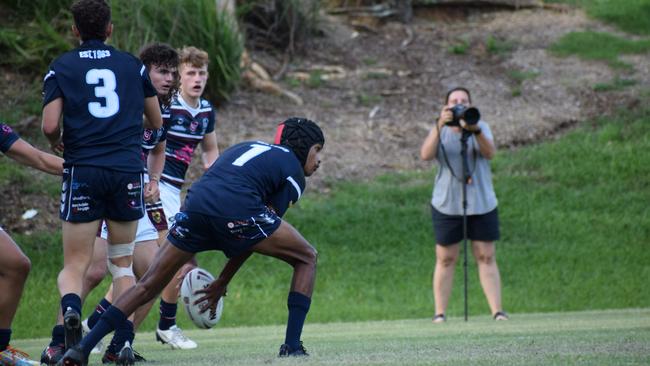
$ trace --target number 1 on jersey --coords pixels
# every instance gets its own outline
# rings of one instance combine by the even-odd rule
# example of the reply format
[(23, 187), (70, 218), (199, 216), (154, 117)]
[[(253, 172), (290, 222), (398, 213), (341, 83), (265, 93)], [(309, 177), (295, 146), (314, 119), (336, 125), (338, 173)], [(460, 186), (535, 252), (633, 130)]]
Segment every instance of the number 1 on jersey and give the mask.
[(232, 163), (232, 165), (239, 166), (243, 166), (247, 162), (257, 156), (267, 151), (271, 150), (272, 147), (267, 145), (252, 144), (250, 149), (244, 153)]

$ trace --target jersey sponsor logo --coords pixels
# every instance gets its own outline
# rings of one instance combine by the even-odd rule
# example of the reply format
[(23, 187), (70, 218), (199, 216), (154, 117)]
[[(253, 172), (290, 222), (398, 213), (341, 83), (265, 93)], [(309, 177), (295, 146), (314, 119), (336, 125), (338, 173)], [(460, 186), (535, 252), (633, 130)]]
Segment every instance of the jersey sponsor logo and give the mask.
[(11, 134), (13, 132), (11, 128), (7, 125), (3, 125), (2, 128), (2, 132), (5, 134)]
[(149, 129), (144, 129), (143, 137), (144, 141), (150, 141), (153, 135), (153, 131)]
[(132, 183), (128, 183), (127, 185), (127, 189), (129, 190), (140, 189), (141, 187), (141, 186), (140, 182), (134, 182)]
[(79, 57), (83, 59), (101, 59), (106, 58), (111, 56), (111, 54), (109, 50), (88, 50), (84, 51), (80, 51), (79, 53)]
[(190, 131), (193, 133), (195, 133), (197, 129), (199, 123), (197, 122), (199, 121), (192, 121), (190, 125)]
[(90, 197), (81, 195), (79, 196), (72, 196), (71, 198), (71, 202), (70, 206), (73, 213), (75, 213), (86, 212), (90, 210)]
[(174, 156), (176, 159), (189, 165), (191, 163), (193, 152), (194, 151), (192, 147), (187, 145), (180, 149), (174, 152)]
[(202, 126), (204, 132), (207, 128), (208, 123), (208, 119), (207, 118), (203, 118), (202, 121)]

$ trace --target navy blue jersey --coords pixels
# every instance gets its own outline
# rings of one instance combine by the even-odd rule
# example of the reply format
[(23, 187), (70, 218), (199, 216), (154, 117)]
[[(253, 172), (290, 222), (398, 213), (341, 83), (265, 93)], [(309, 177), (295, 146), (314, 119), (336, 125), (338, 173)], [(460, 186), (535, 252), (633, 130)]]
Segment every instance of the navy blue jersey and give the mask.
[(83, 43), (80, 47), (65, 53), (53, 61), (44, 79), (43, 96), (43, 106), (58, 98), (63, 98), (63, 138), (65, 166), (84, 165), (107, 168), (127, 172), (139, 172), (143, 171), (141, 144), (143, 133), (142, 117), (144, 110), (144, 98), (157, 95), (143, 64), (131, 54), (120, 51), (97, 40), (91, 40)]
[(166, 157), (165, 165), (161, 179), (179, 188), (183, 185), (186, 172), (192, 160), (193, 155), (197, 145), (203, 140), (203, 136), (208, 133), (213, 132), (215, 128), (216, 112), (212, 105), (206, 100), (200, 99), (199, 108), (192, 108), (178, 95), (173, 98), (169, 111), (169, 117), (164, 119), (164, 125), (167, 130)]
[(190, 187), (183, 210), (218, 217), (245, 218), (259, 214), (261, 209), (267, 206), (273, 209), (278, 216), (283, 216), (289, 206), (297, 202), (305, 188), (304, 170), (293, 152), (281, 145), (272, 145), (257, 141), (241, 142), (225, 150), (204, 175)]
[(11, 147), (20, 137), (12, 130), (10, 126), (0, 122), (0, 151), (5, 154)]
[[(147, 164), (146, 164), (149, 152), (161, 142), (166, 140), (166, 130), (164, 126), (159, 129), (155, 130), (145, 128), (144, 131), (142, 141), (142, 156), (144, 165), (146, 170)], [(161, 107), (161, 114), (163, 119), (169, 118), (169, 109)]]

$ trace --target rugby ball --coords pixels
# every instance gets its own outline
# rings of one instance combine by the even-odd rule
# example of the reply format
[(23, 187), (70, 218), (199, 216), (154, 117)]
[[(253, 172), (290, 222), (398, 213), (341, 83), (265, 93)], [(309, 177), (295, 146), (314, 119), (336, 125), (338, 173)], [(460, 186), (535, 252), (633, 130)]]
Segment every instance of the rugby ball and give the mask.
[(182, 282), (180, 294), (182, 302), (186, 312), (193, 323), (198, 327), (204, 329), (211, 328), (218, 323), (221, 317), (223, 309), (223, 297), (221, 297), (214, 310), (208, 310), (200, 314), (201, 308), (206, 301), (197, 304), (193, 304), (196, 300), (204, 296), (203, 292), (195, 295), (196, 291), (206, 288), (214, 281), (214, 277), (207, 270), (200, 268), (195, 268), (186, 274)]

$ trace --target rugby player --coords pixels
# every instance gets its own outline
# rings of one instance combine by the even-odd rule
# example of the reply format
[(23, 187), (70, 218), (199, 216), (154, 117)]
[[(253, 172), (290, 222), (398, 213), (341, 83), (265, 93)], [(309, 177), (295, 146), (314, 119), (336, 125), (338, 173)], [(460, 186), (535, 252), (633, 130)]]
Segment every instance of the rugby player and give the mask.
[[(81, 337), (81, 318), (83, 277), (92, 260), (94, 239), (102, 221), (106, 221), (109, 233), (108, 268), (112, 275), (115, 296), (134, 285), (132, 258), (137, 222), (144, 214), (143, 191), (143, 165), (141, 156), (142, 114), (146, 116), (144, 127), (154, 129), (162, 128), (162, 120), (155, 90), (141, 61), (132, 55), (118, 50), (104, 43), (113, 31), (110, 7), (104, 0), (78, 0), (71, 7), (74, 23), (72, 31), (80, 40), (79, 47), (62, 55), (53, 61), (44, 79), (42, 130), (54, 150), (63, 153), (64, 162), (61, 210), (64, 264), (57, 281), (61, 299), (62, 323), (53, 329), (52, 344), (43, 352), (41, 362), (52, 365), (60, 358), (61, 350), (58, 346), (62, 343), (68, 348), (77, 343)], [(132, 325), (125, 321), (117, 327), (132, 332)]]
[(242, 142), (227, 149), (206, 173), (190, 187), (183, 210), (175, 215), (175, 221), (153, 264), (138, 283), (117, 299), (92, 330), (80, 343), (66, 352), (61, 365), (86, 365), (89, 353), (98, 340), (124, 322), (126, 316), (151, 299), (167, 284), (179, 269), (198, 252), (210, 250), (222, 251), (229, 259), (217, 279), (207, 289), (199, 291), (206, 294), (195, 303), (208, 300), (203, 312), (213, 308), (224, 294), (231, 279), (253, 252), (281, 259), (294, 268), (287, 303), (289, 311), (285, 340), (280, 347), (279, 356), (307, 356), (300, 339), (305, 319), (310, 307), (316, 271), (317, 252), (295, 228), (281, 218), (289, 207), (301, 197), (305, 188), (305, 177), (313, 174), (320, 165), (320, 152), (324, 144), (323, 132), (313, 121), (299, 118), (290, 118), (279, 125), (274, 145), (256, 141)]
[[(201, 143), (203, 167), (206, 171), (219, 156), (219, 151), (215, 129), (216, 119), (216, 111), (210, 102), (202, 97), (209, 76), (208, 71), (209, 58), (206, 52), (194, 47), (185, 47), (180, 50), (179, 72), (180, 76), (180, 92), (173, 98), (169, 112), (169, 117), (163, 120), (167, 130), (166, 159), (160, 185), (160, 202), (154, 205), (149, 211), (154, 219), (158, 217), (157, 225), (161, 244), (167, 233), (167, 229), (173, 221), (174, 215), (180, 211), (181, 197), (181, 190), (196, 147)], [(160, 316), (156, 332), (156, 339), (174, 349), (192, 349), (197, 347), (196, 342), (188, 338), (176, 324), (177, 305), (180, 283), (184, 274), (194, 267), (193, 261), (189, 261), (170, 282), (162, 292), (159, 306)]]
[[(16, 312), (31, 265), (30, 261), (6, 232), (0, 227), (0, 282), (0, 337), (0, 365), (7, 366), (13, 366), (38, 365), (39, 363), (29, 360), (27, 354), (9, 345), (11, 337), (11, 324)], [(54, 175), (61, 175), (63, 168), (63, 160), (59, 157), (40, 151), (19, 137), (8, 125), (0, 123), (0, 152), (20, 163)]]
[[(157, 93), (163, 119), (168, 118), (171, 100), (178, 90), (178, 75), (177, 71), (179, 59), (178, 52), (168, 44), (160, 43), (152, 43), (143, 47), (139, 54), (139, 58), (147, 68), (152, 83)], [(145, 182), (144, 195), (145, 205), (158, 201), (159, 197), (158, 185), (165, 161), (166, 131), (164, 126), (157, 130), (145, 129), (142, 138), (143, 161), (146, 167), (144, 176)], [(134, 272), (137, 278), (141, 278), (152, 262), (158, 247), (158, 231), (153, 223), (159, 219), (146, 214), (138, 223), (133, 259)], [(84, 289), (86, 293), (99, 284), (106, 274), (106, 253), (107, 227), (103, 224), (101, 234), (95, 239), (95, 251), (96, 255), (86, 275)], [(102, 357), (102, 363), (112, 363), (118, 358), (118, 354), (127, 340), (133, 345), (132, 333), (116, 332)], [(101, 315), (110, 305), (112, 300), (112, 286), (97, 306), (91, 316), (82, 322), (85, 331), (87, 332), (94, 326)], [(136, 331), (153, 305), (153, 300), (139, 308), (134, 315), (133, 324)], [(134, 361), (145, 361), (139, 353), (134, 351)], [(93, 351), (97, 353), (102, 351), (101, 341)]]

